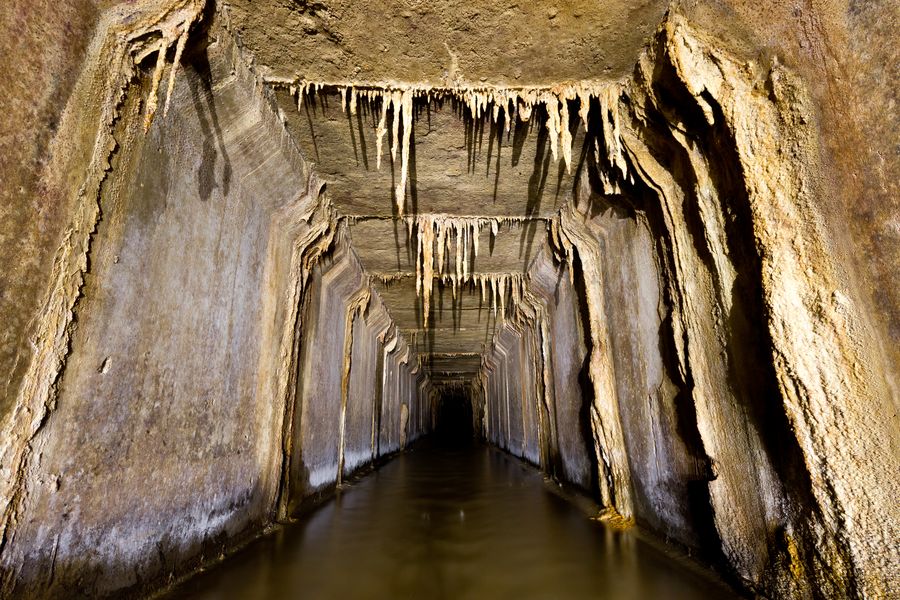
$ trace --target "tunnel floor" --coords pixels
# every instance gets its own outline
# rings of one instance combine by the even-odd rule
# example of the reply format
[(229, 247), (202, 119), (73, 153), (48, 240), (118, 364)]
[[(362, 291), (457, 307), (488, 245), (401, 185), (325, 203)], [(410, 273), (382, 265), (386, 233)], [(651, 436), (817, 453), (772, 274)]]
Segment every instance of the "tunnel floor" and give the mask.
[(192, 577), (163, 597), (168, 598), (240, 599), (299, 598), (657, 598), (680, 599), (736, 597), (732, 591), (710, 575), (631, 531), (616, 531), (588, 518), (586, 511), (553, 490), (541, 473), (500, 451), (474, 443), (455, 444), (428, 438), (368, 475), (357, 479), (300, 521), (256, 541), (204, 573)]

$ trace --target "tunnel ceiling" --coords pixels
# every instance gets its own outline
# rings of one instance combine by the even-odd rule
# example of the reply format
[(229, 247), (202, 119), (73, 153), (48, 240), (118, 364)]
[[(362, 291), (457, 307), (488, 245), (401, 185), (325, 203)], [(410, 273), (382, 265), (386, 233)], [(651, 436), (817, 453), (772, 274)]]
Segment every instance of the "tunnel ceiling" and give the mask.
[[(518, 123), (509, 131), (491, 119), (472, 120), (469, 109), (457, 101), (448, 98), (429, 102), (419, 98), (414, 107), (415, 117), (410, 154), (410, 184), (406, 206), (407, 212), (508, 217), (551, 217), (564, 201), (565, 191), (571, 189), (576, 167), (569, 173), (561, 162), (553, 161), (541, 118)], [(342, 108), (341, 95), (327, 88), (318, 94), (305, 94), (306, 101), (298, 108), (288, 90), (280, 90), (278, 96), (288, 127), (321, 177), (328, 182), (329, 197), (343, 214), (364, 217), (392, 217), (396, 212), (391, 196), (400, 176), (400, 162), (390, 160), (391, 130), (386, 132), (380, 170), (376, 166), (376, 133), (381, 101), (369, 102), (361, 100), (355, 115)], [(583, 147), (584, 129), (575, 120), (574, 153), (577, 157)]]
[[(289, 133), (326, 184), (329, 198), (348, 222), (353, 247), (397, 324), (434, 379), (470, 378), (477, 373), (485, 347), (489, 346), (498, 323), (497, 311), (478, 285), (464, 285), (454, 293), (452, 285), (435, 282), (430, 324), (424, 324), (422, 299), (416, 288), (417, 236), (409, 221), (419, 215), (498, 218), (496, 236), (487, 221), (477, 230), (481, 250), (476, 258), (469, 247), (468, 266), (472, 277), (522, 276), (546, 239), (547, 222), (569, 198), (591, 148), (575, 102), (571, 103), (572, 160), (569, 166), (552, 152), (546, 114), (538, 104), (529, 120), (493, 113), (474, 118), (464, 99), (441, 90), (550, 89), (580, 81), (609, 82), (629, 74), (664, 12), (665, 2), (574, 2), (559, 6), (495, 1), (475, 4), (460, 1), (318, 2), (236, 0), (228, 4), (231, 27), (272, 89)], [(401, 179), (401, 144), (390, 127), (396, 106), (389, 111), (379, 167), (377, 133), (385, 89), (402, 89), (412, 85), (420, 91), (414, 102), (403, 216), (399, 214), (395, 189)], [(435, 88), (435, 97), (427, 98), (427, 89)], [(446, 263), (453, 268), (452, 249)]]
[[(352, 247), (399, 327), (434, 379), (472, 378), (478, 371), (484, 349), (491, 341), (498, 322), (497, 310), (476, 285), (463, 285), (454, 292), (450, 282), (436, 282), (429, 326), (424, 325), (422, 296), (417, 291), (418, 231), (414, 225), (420, 215), (437, 215), (444, 220), (477, 218), (481, 224), (468, 232), (477, 231), (479, 252), (474, 254), (474, 239), (467, 239), (463, 259), (471, 278), (523, 275), (546, 239), (548, 221), (569, 197), (588, 151), (584, 128), (576, 113), (571, 120), (573, 164), (552, 155), (545, 116), (537, 106), (531, 119), (505, 128), (505, 116), (472, 118), (470, 109), (453, 96), (437, 99), (415, 98), (408, 164), (409, 173), (402, 216), (398, 212), (396, 191), (401, 169), (400, 142), (392, 159), (394, 141), (390, 126), (384, 136), (380, 168), (377, 162), (377, 130), (382, 100), (360, 98), (355, 111), (350, 111), (347, 94), (333, 87), (305, 93), (279, 87), (275, 93), (286, 127), (326, 185), (328, 197), (342, 216), (347, 217)], [(455, 272), (455, 238), (449, 245), (445, 263), (449, 273)]]
[(258, 65), (271, 76), (326, 82), (410, 82), (445, 87), (486, 83), (503, 86), (554, 85), (562, 81), (603, 78), (617, 79), (631, 71), (639, 52), (662, 19), (667, 2), (652, 0), (595, 2), (583, 0), (556, 4), (492, 0), (474, 3), (461, 0), (331, 0), (312, 2), (297, 0), (229, 0), (229, 18), (244, 47), (252, 53)]
[[(496, 223), (496, 235), (487, 220), (478, 230), (480, 252), (476, 257), (470, 240), (468, 262), (473, 277), (524, 273), (546, 238), (546, 220), (554, 215), (569, 195), (589, 149), (580, 119), (572, 119), (573, 163), (568, 166), (551, 152), (545, 117), (538, 109), (528, 122), (517, 121), (507, 129), (504, 116), (472, 119), (470, 109), (454, 98), (416, 99), (409, 157), (409, 183), (404, 200), (405, 215), (399, 216), (394, 189), (400, 176), (401, 156), (391, 157), (392, 131), (384, 135), (381, 166), (377, 168), (377, 129), (382, 101), (361, 99), (352, 115), (346, 95), (331, 87), (303, 94), (302, 105), (286, 87), (275, 92), (288, 129), (326, 183), (329, 197), (341, 214), (349, 217), (352, 245), (407, 340), (419, 351), (424, 365), (435, 379), (473, 377), (480, 367), (480, 355), (492, 339), (498, 319), (491, 302), (483, 300), (480, 288), (465, 286), (454, 294), (451, 286), (436, 285), (431, 325), (425, 328), (422, 303), (416, 290), (417, 236), (409, 224), (418, 215), (490, 218)], [(452, 266), (456, 256), (447, 256), (447, 264)]]

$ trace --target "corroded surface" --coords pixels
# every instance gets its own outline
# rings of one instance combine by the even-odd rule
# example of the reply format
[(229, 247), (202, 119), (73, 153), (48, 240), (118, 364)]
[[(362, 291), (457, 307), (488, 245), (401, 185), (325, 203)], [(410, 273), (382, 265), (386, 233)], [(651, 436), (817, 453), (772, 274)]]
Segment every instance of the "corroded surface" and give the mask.
[[(44, 295), (55, 252), (67, 223), (72, 204), (71, 187), (79, 185), (77, 172), (86, 164), (85, 149), (79, 145), (89, 134), (74, 121), (75, 108), (65, 110), (86, 54), (98, 14), (89, 3), (36, 2), (24, 0), (7, 4), (0, 17), (0, 157), (0, 258), (5, 266), (0, 275), (0, 371), (0, 414), (11, 410), (33, 351), (26, 340), (34, 334), (34, 319)], [(98, 116), (89, 110), (86, 118), (92, 123)]]
[[(44, 318), (63, 327), (76, 318), (79, 327), (66, 329), (72, 340), (49, 340), (65, 347), (63, 375), (49, 345), (47, 363), (32, 363), (32, 395), (21, 398), (17, 411), (27, 415), (33, 402), (46, 402), (33, 429), (30, 421), (6, 420), (13, 435), (4, 438), (4, 490), (12, 499), (4, 507), (2, 564), (4, 593), (55, 597), (77, 592), (93, 596), (125, 589), (144, 590), (265, 527), (278, 514), (289, 516), (292, 504), (340, 479), (338, 467), (311, 487), (307, 478), (291, 482), (292, 463), (284, 463), (280, 446), (295, 435), (284, 409), (298, 367), (291, 311), (313, 265), (337, 243), (328, 232), (339, 225), (264, 96), (253, 91), (253, 75), (240, 64), (232, 44), (220, 43), (194, 50), (176, 81), (171, 112), (157, 114), (147, 135), (140, 133), (145, 113), (134, 92), (122, 106), (123, 127), (99, 132), (99, 149), (109, 151), (108, 136), (115, 136), (125, 150), (111, 161), (114, 174), (95, 199), (88, 195), (73, 234), (72, 261), (82, 269), (60, 275), (79, 278), (54, 289)], [(405, 345), (391, 320), (382, 320), (377, 336), (378, 348), (392, 343), (391, 368), (399, 374), (384, 387), (387, 417), (379, 420), (394, 439), (367, 456), (358, 453), (355, 440), (375, 435), (372, 400), (356, 387), (345, 396), (349, 461), (340, 460), (348, 473), (416, 438), (431, 422), (418, 402), (419, 384)], [(351, 374), (361, 369), (368, 388), (381, 381), (369, 364), (344, 360)], [(96, 154), (98, 176), (105, 173), (104, 154)], [(343, 321), (346, 304), (330, 302)], [(271, 319), (280, 317), (289, 327), (270, 327)], [(56, 378), (48, 388), (36, 386), (46, 377)], [(257, 191), (266, 189), (265, 202), (253, 200)], [(307, 452), (314, 445), (297, 432)], [(114, 109), (119, 102), (114, 95), (105, 109)], [(321, 429), (329, 437), (338, 424)], [(306, 313), (304, 320), (328, 322)], [(360, 340), (376, 341), (370, 330)], [(153, 492), (137, 483), (154, 482)]]
[[(715, 547), (735, 574), (752, 588), (783, 596), (806, 595), (819, 588), (831, 595), (884, 595), (893, 584), (897, 555), (888, 541), (896, 536), (898, 517), (888, 486), (878, 485), (878, 473), (897, 464), (896, 422), (850, 406), (879, 407), (876, 414), (890, 414), (890, 388), (874, 371), (879, 363), (878, 349), (865, 341), (869, 333), (864, 316), (841, 283), (815, 198), (819, 157), (815, 137), (808, 127), (809, 98), (791, 73), (778, 65), (740, 64), (696, 34), (682, 18), (672, 16), (617, 101), (605, 107), (601, 188), (615, 205), (645, 214), (660, 242), (658, 259), (665, 275), (671, 331), (661, 330), (661, 341), (670, 347), (674, 379), (692, 398), (690, 429), (680, 433), (709, 464), (695, 475), (706, 480)], [(631, 517), (630, 487), (624, 465), (618, 405), (636, 402), (634, 397), (616, 398), (613, 379), (619, 377), (606, 349), (608, 330), (595, 315), (605, 303), (597, 265), (603, 254), (592, 238), (606, 234), (584, 226), (579, 215), (564, 209), (550, 236), (564, 260), (578, 259), (583, 276), (592, 350), (589, 373), (595, 393), (590, 412), (601, 499), (619, 517)], [(482, 378), (514, 381), (508, 370), (498, 371), (488, 360)], [(882, 436), (857, 436), (850, 432), (882, 430)], [(754, 330), (754, 323), (766, 322), (766, 331)], [(755, 92), (764, 84), (770, 90), (767, 96)], [(488, 408), (495, 394), (483, 393)], [(497, 342), (502, 354), (503, 329)], [(681, 123), (685, 130), (664, 123)]]
[(662, 17), (666, 3), (660, 0), (595, 3), (580, 0), (553, 5), (499, 1), (472, 3), (459, 0), (420, 2), (415, 0), (298, 2), (293, 0), (248, 1), (230, 0), (229, 16), (244, 45), (273, 76), (305, 78), (312, 81), (421, 82), (437, 86), (473, 84), (486, 80), (503, 85), (557, 84), (561, 81), (598, 77), (615, 79), (630, 70), (639, 51)]

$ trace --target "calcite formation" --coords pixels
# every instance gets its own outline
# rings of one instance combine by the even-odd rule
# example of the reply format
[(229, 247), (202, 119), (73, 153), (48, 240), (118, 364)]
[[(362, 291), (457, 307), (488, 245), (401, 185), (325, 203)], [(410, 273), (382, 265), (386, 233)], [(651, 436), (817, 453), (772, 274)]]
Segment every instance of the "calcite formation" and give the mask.
[[(27, 277), (42, 284), (43, 299), (20, 306), (3, 341), (4, 397), (0, 443), (0, 568), (3, 596), (59, 597), (149, 593), (278, 524), (293, 520), (352, 476), (437, 428), (443, 402), (469, 402), (475, 434), (591, 495), (609, 526), (637, 527), (689, 551), (742, 591), (775, 598), (889, 598), (899, 586), (897, 363), (890, 323), (895, 297), (882, 289), (873, 303), (858, 263), (859, 217), (845, 228), (842, 193), (869, 184), (836, 140), (845, 76), (837, 77), (819, 34), (870, 67), (876, 59), (830, 29), (844, 10), (772, 7), (784, 30), (759, 26), (774, 39), (808, 22), (797, 46), (816, 55), (784, 63), (785, 48), (720, 22), (760, 12), (743, 1), (673, 3), (652, 34), (628, 53), (608, 39), (609, 65), (586, 68), (567, 41), (562, 64), (542, 49), (513, 72), (476, 76), (492, 64), (457, 41), (422, 38), (416, 58), (387, 60), (405, 41), (368, 36), (385, 47), (367, 54), (345, 28), (360, 7), (263, 2), (254, 13), (245, 1), (155, 0), (124, 2), (98, 2), (93, 38), (67, 76), (72, 91), (46, 127), (53, 142), (29, 168), (36, 173), (9, 178), (54, 193), (62, 223), (35, 220), (33, 238), (46, 240), (46, 265), (12, 245), (32, 208), (4, 191), (5, 214), (23, 213), (0, 230), (5, 262), (37, 265)], [(373, 190), (334, 185), (320, 164), (340, 165)], [(855, 36), (875, 18), (862, 7), (845, 17)], [(570, 35), (528, 14), (531, 36)], [(885, 173), (896, 165), (869, 135)], [(450, 14), (456, 6), (440, 2), (414, 10)], [(884, 243), (879, 264), (864, 269), (888, 269), (891, 243)], [(843, 112), (850, 132), (868, 117)], [(386, 33), (410, 26), (388, 14)], [(381, 183), (383, 207), (366, 203)], [(435, 47), (450, 66), (434, 71)], [(614, 3), (589, 10), (611, 15), (621, 7)], [(312, 39), (324, 55), (299, 52)], [(582, 31), (578, 40), (601, 40), (605, 34)], [(285, 22), (260, 20), (269, 7)], [(498, 6), (482, 6), (486, 27)], [(422, 31), (441, 33), (423, 16)], [(48, 20), (51, 8), (29, 9)]]
[(407, 226), (411, 236), (416, 235), (416, 294), (422, 296), (424, 325), (428, 328), (432, 292), (435, 281), (450, 283), (455, 298), (458, 289), (461, 285), (472, 284), (480, 290), (482, 301), (488, 301), (495, 312), (499, 306), (501, 314), (506, 314), (507, 297), (511, 297), (512, 306), (521, 299), (524, 277), (516, 273), (470, 273), (470, 262), (479, 255), (479, 235), (482, 229), (488, 229), (494, 237), (503, 222), (509, 223), (512, 219), (465, 217), (430, 214), (407, 219)]
[(413, 84), (366, 83), (351, 85), (329, 82), (299, 80), (287, 81), (277, 78), (267, 78), (268, 83), (287, 87), (301, 110), (305, 98), (324, 89), (334, 89), (340, 93), (342, 109), (355, 116), (360, 98), (380, 106), (380, 116), (376, 129), (376, 167), (380, 169), (383, 143), (389, 117), (392, 131), (391, 160), (397, 160), (398, 143), (400, 147), (400, 178), (394, 192), (398, 214), (403, 217), (409, 164), (409, 149), (412, 137), (414, 99), (453, 99), (467, 108), (470, 119), (479, 119), (488, 114), (494, 123), (501, 122), (508, 133), (515, 122), (529, 122), (536, 107), (541, 107), (547, 114), (545, 122), (553, 159), (557, 160), (560, 152), (567, 170), (571, 172), (572, 154), (572, 137), (569, 125), (569, 100), (577, 100), (579, 116), (587, 129), (591, 98), (601, 98), (601, 108), (607, 106), (611, 91), (616, 88), (616, 84), (603, 81), (583, 81), (546, 88), (531, 86), (518, 89), (483, 87), (438, 88)]

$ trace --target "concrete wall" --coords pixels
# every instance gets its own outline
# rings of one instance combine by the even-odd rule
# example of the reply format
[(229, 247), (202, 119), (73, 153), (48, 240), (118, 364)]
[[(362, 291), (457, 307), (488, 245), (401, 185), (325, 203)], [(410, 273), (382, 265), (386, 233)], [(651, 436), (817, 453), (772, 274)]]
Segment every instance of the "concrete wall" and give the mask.
[(539, 299), (545, 312), (548, 353), (544, 354), (539, 322), (520, 324), (508, 322), (499, 330), (487, 355), (483, 385), (475, 412), (484, 412), (482, 431), (486, 440), (545, 469), (562, 480), (591, 491), (595, 468), (588, 413), (590, 394), (585, 368), (587, 353), (578, 301), (566, 265), (558, 269), (545, 249), (534, 262), (530, 271), (529, 289)]
[(427, 394), (420, 396), (412, 366), (403, 362), (405, 343), (401, 340), (392, 348), (387, 347), (385, 338), (393, 334), (393, 323), (379, 297), (373, 294), (364, 305), (353, 311), (354, 302), (367, 288), (368, 282), (353, 252), (341, 241), (335, 251), (313, 270), (305, 313), (297, 408), (291, 433), (293, 453), (290, 460), (289, 516), (295, 514), (309, 498), (319, 496), (372, 462), (401, 449), (430, 430), (431, 425)]
[(256, 526), (269, 515), (274, 490), (263, 479), (269, 450), (258, 443), (276, 426), (256, 398), (264, 269), (269, 238), (270, 215), (305, 187), (297, 158), (276, 144), (259, 144), (260, 139), (279, 139), (275, 119), (231, 72), (228, 54), (211, 48), (209, 73), (202, 50), (180, 76), (169, 118), (157, 120), (146, 137), (136, 136), (119, 157), (100, 201), (104, 216), (91, 243), (90, 270), (75, 311), (77, 324), (53, 412), (34, 440), (21, 519), (1, 557), (5, 568), (15, 569), (16, 590), (39, 596), (42, 589), (77, 589), (86, 594), (101, 594), (150, 580)]
[[(233, 46), (222, 41), (186, 54), (180, 66), (170, 112), (158, 114), (146, 136), (141, 131), (141, 86), (128, 87), (114, 134), (118, 147), (99, 197), (99, 219), (94, 232), (76, 229), (69, 238), (84, 234), (84, 281), (73, 298), (69, 343), (42, 419), (30, 441), (6, 440), (25, 449), (19, 470), (12, 478), (12, 498), (4, 514), (2, 568), (4, 595), (39, 597), (99, 596), (152, 588), (262, 531), (275, 518), (281, 481), (287, 381), (303, 391), (293, 396), (299, 421), (296, 465), (306, 474), (301, 496), (334, 484), (337, 471), (346, 299), (366, 283), (340, 236), (305, 288), (301, 286), (296, 246), (318, 223), (311, 215), (323, 201), (303, 159)], [(353, 357), (346, 400), (345, 475), (372, 461), (374, 389), (382, 383), (375, 367), (388, 321), (376, 297), (367, 313), (352, 322)], [(411, 368), (395, 351), (386, 361), (392, 379), (383, 386), (386, 438), (379, 455), (396, 450), (422, 434), (428, 421)], [(294, 328), (298, 288), (315, 291), (313, 329)], [(297, 331), (313, 331), (298, 350), (306, 357), (300, 379), (291, 352)], [(400, 431), (402, 404), (414, 418)], [(321, 222), (337, 229), (333, 216)]]

